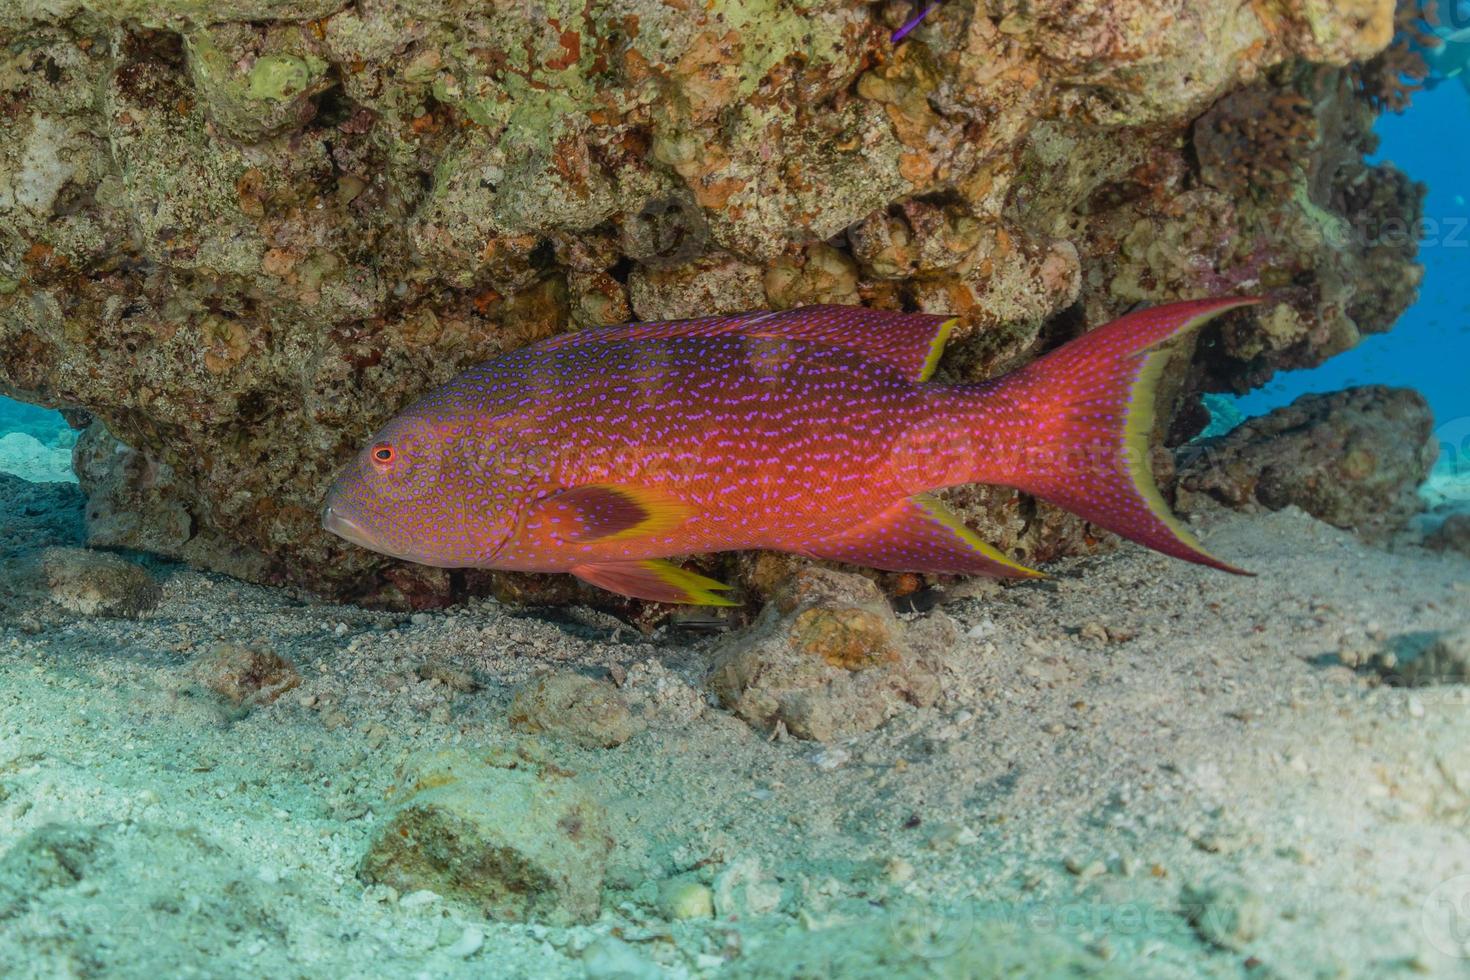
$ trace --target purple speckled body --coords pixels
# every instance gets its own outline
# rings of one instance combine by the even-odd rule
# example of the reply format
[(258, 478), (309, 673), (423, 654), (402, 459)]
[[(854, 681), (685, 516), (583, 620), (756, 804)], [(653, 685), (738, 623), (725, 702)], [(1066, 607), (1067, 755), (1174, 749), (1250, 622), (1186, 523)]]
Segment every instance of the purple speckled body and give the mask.
[(1130, 415), (1152, 415), (1137, 404), (1153, 388), (1142, 349), (1237, 301), (1214, 301), (1124, 318), (1008, 377), (976, 385), (947, 386), (927, 382), (947, 332), (946, 318), (833, 307), (596, 329), (561, 336), (512, 352), (467, 371), (391, 420), (332, 490), (325, 515), (329, 530), (379, 551), (431, 564), (567, 572), (627, 594), (665, 600), (717, 602), (719, 585), (656, 559), (709, 551), (766, 548), (899, 570), (1034, 575), (987, 547), (927, 491), (968, 482), (1007, 484), (1036, 492), (1162, 550), (1212, 563), (1163, 511), (1138, 449), (1129, 443)]

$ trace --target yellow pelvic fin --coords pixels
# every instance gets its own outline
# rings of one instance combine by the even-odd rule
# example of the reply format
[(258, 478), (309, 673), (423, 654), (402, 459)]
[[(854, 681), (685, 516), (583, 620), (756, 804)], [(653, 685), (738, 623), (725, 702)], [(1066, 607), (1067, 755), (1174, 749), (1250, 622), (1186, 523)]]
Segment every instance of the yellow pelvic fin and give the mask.
[(600, 588), (630, 597), (668, 603), (715, 606), (734, 606), (739, 604), (715, 593), (729, 590), (729, 586), (660, 558), (639, 561), (595, 563), (576, 566), (571, 571), (573, 575)]

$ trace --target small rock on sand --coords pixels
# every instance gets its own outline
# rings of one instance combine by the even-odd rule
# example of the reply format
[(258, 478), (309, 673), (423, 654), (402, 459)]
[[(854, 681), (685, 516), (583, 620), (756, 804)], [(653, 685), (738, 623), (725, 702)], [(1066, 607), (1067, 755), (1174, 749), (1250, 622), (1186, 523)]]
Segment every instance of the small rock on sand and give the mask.
[(271, 703), (300, 684), (300, 676), (292, 663), (271, 650), (253, 648), (231, 643), (219, 643), (193, 664), (193, 674), (200, 682), (232, 705), (253, 707)]
[(659, 887), (658, 904), (659, 911), (670, 920), (683, 920), (699, 918), (710, 918), (714, 912), (714, 897), (710, 888), (700, 882), (686, 877), (673, 879), (665, 882)]
[(146, 569), (115, 555), (73, 547), (48, 547), (0, 564), (0, 594), (8, 593), (12, 602), (29, 600), (52, 604), (68, 612), (84, 616), (137, 618), (152, 610), (161, 598), (161, 590)]
[(532, 679), (516, 693), (510, 709), (509, 720), (512, 727), (522, 732), (551, 734), (588, 748), (610, 748), (621, 744), (643, 729), (643, 722), (634, 716), (619, 690), (608, 682), (569, 672), (544, 673)]
[(1221, 948), (1238, 951), (1260, 936), (1265, 924), (1265, 908), (1260, 896), (1239, 883), (1199, 884), (1186, 886), (1181, 893), (1180, 903), (1184, 915), (1202, 939)]
[(795, 737), (828, 741), (872, 730), (907, 704), (931, 705), (940, 690), (935, 662), (905, 641), (898, 623), (880, 589), (865, 577), (812, 567), (801, 571), (779, 591), (751, 628), (715, 652), (709, 683), (723, 704), (751, 724), (767, 731), (781, 724)]
[(1425, 542), (1426, 546), (1434, 550), (1457, 552), (1470, 558), (1470, 514), (1456, 513), (1448, 516), (1428, 537)]
[(358, 877), (366, 883), (390, 885), (404, 894), (426, 888), (447, 898), (471, 903), (493, 918), (561, 925), (592, 920), (598, 913), (610, 842), (602, 807), (569, 778), (525, 768), (507, 769), (466, 753), (437, 755), (408, 767), (399, 782), (404, 800), (384, 818), (359, 866)]

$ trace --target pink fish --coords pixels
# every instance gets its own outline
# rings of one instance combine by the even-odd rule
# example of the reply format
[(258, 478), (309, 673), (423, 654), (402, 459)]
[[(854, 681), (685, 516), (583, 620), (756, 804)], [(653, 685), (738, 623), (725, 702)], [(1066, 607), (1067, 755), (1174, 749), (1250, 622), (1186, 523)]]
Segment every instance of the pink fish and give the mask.
[(1233, 298), (1181, 303), (1128, 314), (1001, 378), (951, 386), (930, 381), (953, 321), (944, 317), (832, 306), (588, 329), (558, 336), (498, 357), (461, 374), (388, 422), (331, 487), (322, 519), (327, 530), (374, 551), (430, 565), (567, 573), (619, 594), (666, 602), (728, 604), (724, 585), (668, 562), (671, 556), (731, 550), (770, 549), (890, 570), (1023, 577), (1039, 576), (983, 542), (931, 491), (968, 482), (1005, 485), (1036, 495), (1134, 541), (1181, 559), (1239, 572), (1213, 556), (1171, 515), (1154, 482), (1149, 460), (1156, 385), (1168, 357), (1157, 346), (1225, 311), (1257, 302)]

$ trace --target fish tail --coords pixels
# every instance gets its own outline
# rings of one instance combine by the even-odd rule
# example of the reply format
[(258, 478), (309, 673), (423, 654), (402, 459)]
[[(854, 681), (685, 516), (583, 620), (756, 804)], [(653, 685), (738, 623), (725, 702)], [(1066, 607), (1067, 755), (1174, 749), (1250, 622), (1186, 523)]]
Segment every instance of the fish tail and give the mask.
[(979, 463), (975, 481), (1013, 486), (1055, 504), (1121, 536), (1168, 555), (1237, 574), (1249, 574), (1209, 554), (1191, 532), (1171, 513), (1154, 480), (1150, 443), (1156, 420), (1156, 389), (1170, 355), (1159, 346), (1227, 311), (1260, 302), (1249, 297), (1175, 303), (1130, 313), (1071, 342), (1011, 374), (973, 388), (980, 396), (977, 424), (997, 451)]

